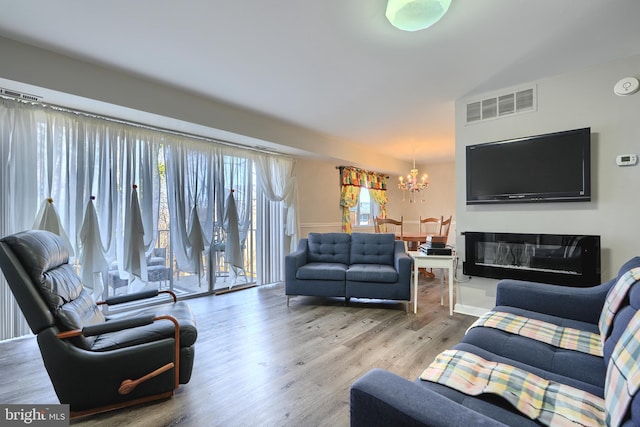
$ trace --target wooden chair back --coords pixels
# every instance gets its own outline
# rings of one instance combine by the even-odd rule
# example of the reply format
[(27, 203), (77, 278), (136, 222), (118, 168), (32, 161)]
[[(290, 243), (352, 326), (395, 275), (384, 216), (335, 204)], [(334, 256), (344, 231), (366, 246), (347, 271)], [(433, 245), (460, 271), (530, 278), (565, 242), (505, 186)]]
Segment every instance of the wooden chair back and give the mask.
[(396, 220), (391, 218), (374, 218), (374, 229), (375, 233), (393, 233), (398, 234), (399, 231), (400, 237), (404, 236), (403, 235), (403, 217), (401, 216), (400, 220)]
[(440, 235), (445, 237), (448, 241), (448, 237), (451, 224), (452, 220), (452, 216), (451, 214), (447, 220), (442, 220), (440, 226)]
[[(434, 217), (424, 218), (420, 217), (419, 222), (419, 233), (422, 234), (424, 233), (429, 234), (440, 234), (440, 225), (442, 221), (442, 217), (438, 218)], [(432, 226), (431, 224), (436, 224)], [(431, 231), (433, 233), (428, 233)]]
[(424, 218), (420, 217), (419, 222), (419, 230), (420, 234), (425, 233), (429, 234), (429, 223), (437, 223), (433, 234), (440, 236), (444, 236), (446, 241), (448, 238), (452, 218), (451, 214), (448, 219), (445, 220), (443, 215), (439, 219), (434, 217), (430, 218)]

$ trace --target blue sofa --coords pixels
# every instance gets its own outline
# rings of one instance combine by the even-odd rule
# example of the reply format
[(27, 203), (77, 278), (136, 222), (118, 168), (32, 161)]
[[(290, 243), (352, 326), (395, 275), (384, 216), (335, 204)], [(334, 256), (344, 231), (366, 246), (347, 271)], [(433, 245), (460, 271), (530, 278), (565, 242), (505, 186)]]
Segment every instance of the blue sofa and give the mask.
[[(481, 394), (477, 396), (470, 396), (443, 385), (419, 379), (412, 382), (382, 369), (373, 369), (352, 384), (350, 394), (351, 426), (409, 425), (414, 426), (538, 426), (537, 422), (523, 415), (499, 395)], [(602, 357), (560, 348), (526, 337), (483, 326), (469, 329), (463, 339), (452, 348), (469, 352), (488, 360), (508, 364), (549, 380), (569, 385), (604, 399), (607, 404), (619, 400), (619, 393), (615, 393), (613, 398), (605, 397), (605, 385), (612, 385), (609, 363), (614, 348), (626, 329), (636, 331), (630, 320), (640, 307), (640, 283), (631, 287), (613, 318), (612, 331), (605, 340)], [(598, 323), (609, 291), (627, 271), (640, 267), (640, 257), (635, 257), (623, 265), (617, 277), (603, 284), (589, 288), (578, 288), (502, 279), (498, 285), (495, 311), (510, 313), (554, 324), (600, 334)], [(620, 425), (627, 427), (640, 425), (640, 396), (634, 395)], [(631, 366), (640, 366), (640, 349), (631, 358)], [(620, 347), (627, 349), (632, 345), (626, 344)], [(430, 361), (425, 361), (425, 369)]]
[(285, 291), (288, 306), (290, 297), (299, 295), (329, 297), (344, 297), (347, 305), (350, 298), (368, 298), (406, 301), (407, 311), (411, 297), (411, 281), (412, 261), (406, 253), (404, 242), (395, 240), (394, 234), (355, 233), (310, 233), (307, 237), (300, 240), (296, 251), (285, 257)]

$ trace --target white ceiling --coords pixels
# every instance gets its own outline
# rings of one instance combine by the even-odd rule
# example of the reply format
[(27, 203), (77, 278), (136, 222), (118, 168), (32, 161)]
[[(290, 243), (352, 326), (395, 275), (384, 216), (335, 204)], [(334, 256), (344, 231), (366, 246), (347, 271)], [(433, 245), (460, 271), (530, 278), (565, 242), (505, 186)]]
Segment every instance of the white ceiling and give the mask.
[(102, 1), (60, 0), (0, 0), (0, 35), (94, 63), (115, 68), (288, 121), (304, 127), (394, 153), (394, 158), (410, 160), (416, 147), (418, 161), (452, 160), (454, 155), (454, 100), (501, 89), (603, 62), (640, 53), (640, 0), (453, 0), (447, 15), (432, 28), (414, 33), (403, 32), (392, 27), (384, 16), (386, 0), (116, 0)]

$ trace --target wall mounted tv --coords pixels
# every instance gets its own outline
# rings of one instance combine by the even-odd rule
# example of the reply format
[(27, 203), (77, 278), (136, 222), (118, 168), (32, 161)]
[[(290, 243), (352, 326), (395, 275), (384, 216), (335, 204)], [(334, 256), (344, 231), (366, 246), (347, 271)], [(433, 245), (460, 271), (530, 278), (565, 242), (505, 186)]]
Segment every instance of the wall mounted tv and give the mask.
[(578, 129), (502, 141), (466, 146), (466, 176), (467, 204), (579, 201), (591, 201), (590, 145), (590, 128)]

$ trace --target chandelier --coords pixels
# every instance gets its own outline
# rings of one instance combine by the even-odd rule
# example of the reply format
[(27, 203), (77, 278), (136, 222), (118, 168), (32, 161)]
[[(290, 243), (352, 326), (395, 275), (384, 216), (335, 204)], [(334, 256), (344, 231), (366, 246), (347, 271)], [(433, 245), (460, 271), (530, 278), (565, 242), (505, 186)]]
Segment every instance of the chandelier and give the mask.
[(408, 190), (409, 194), (409, 199), (411, 203), (414, 202), (415, 194), (419, 193), (423, 190), (429, 186), (428, 175), (424, 174), (418, 182), (418, 171), (415, 164), (415, 148), (414, 150), (413, 163), (413, 167), (408, 175), (406, 181), (401, 175), (399, 178), (398, 188), (403, 191), (403, 201), (405, 201), (405, 195)]

